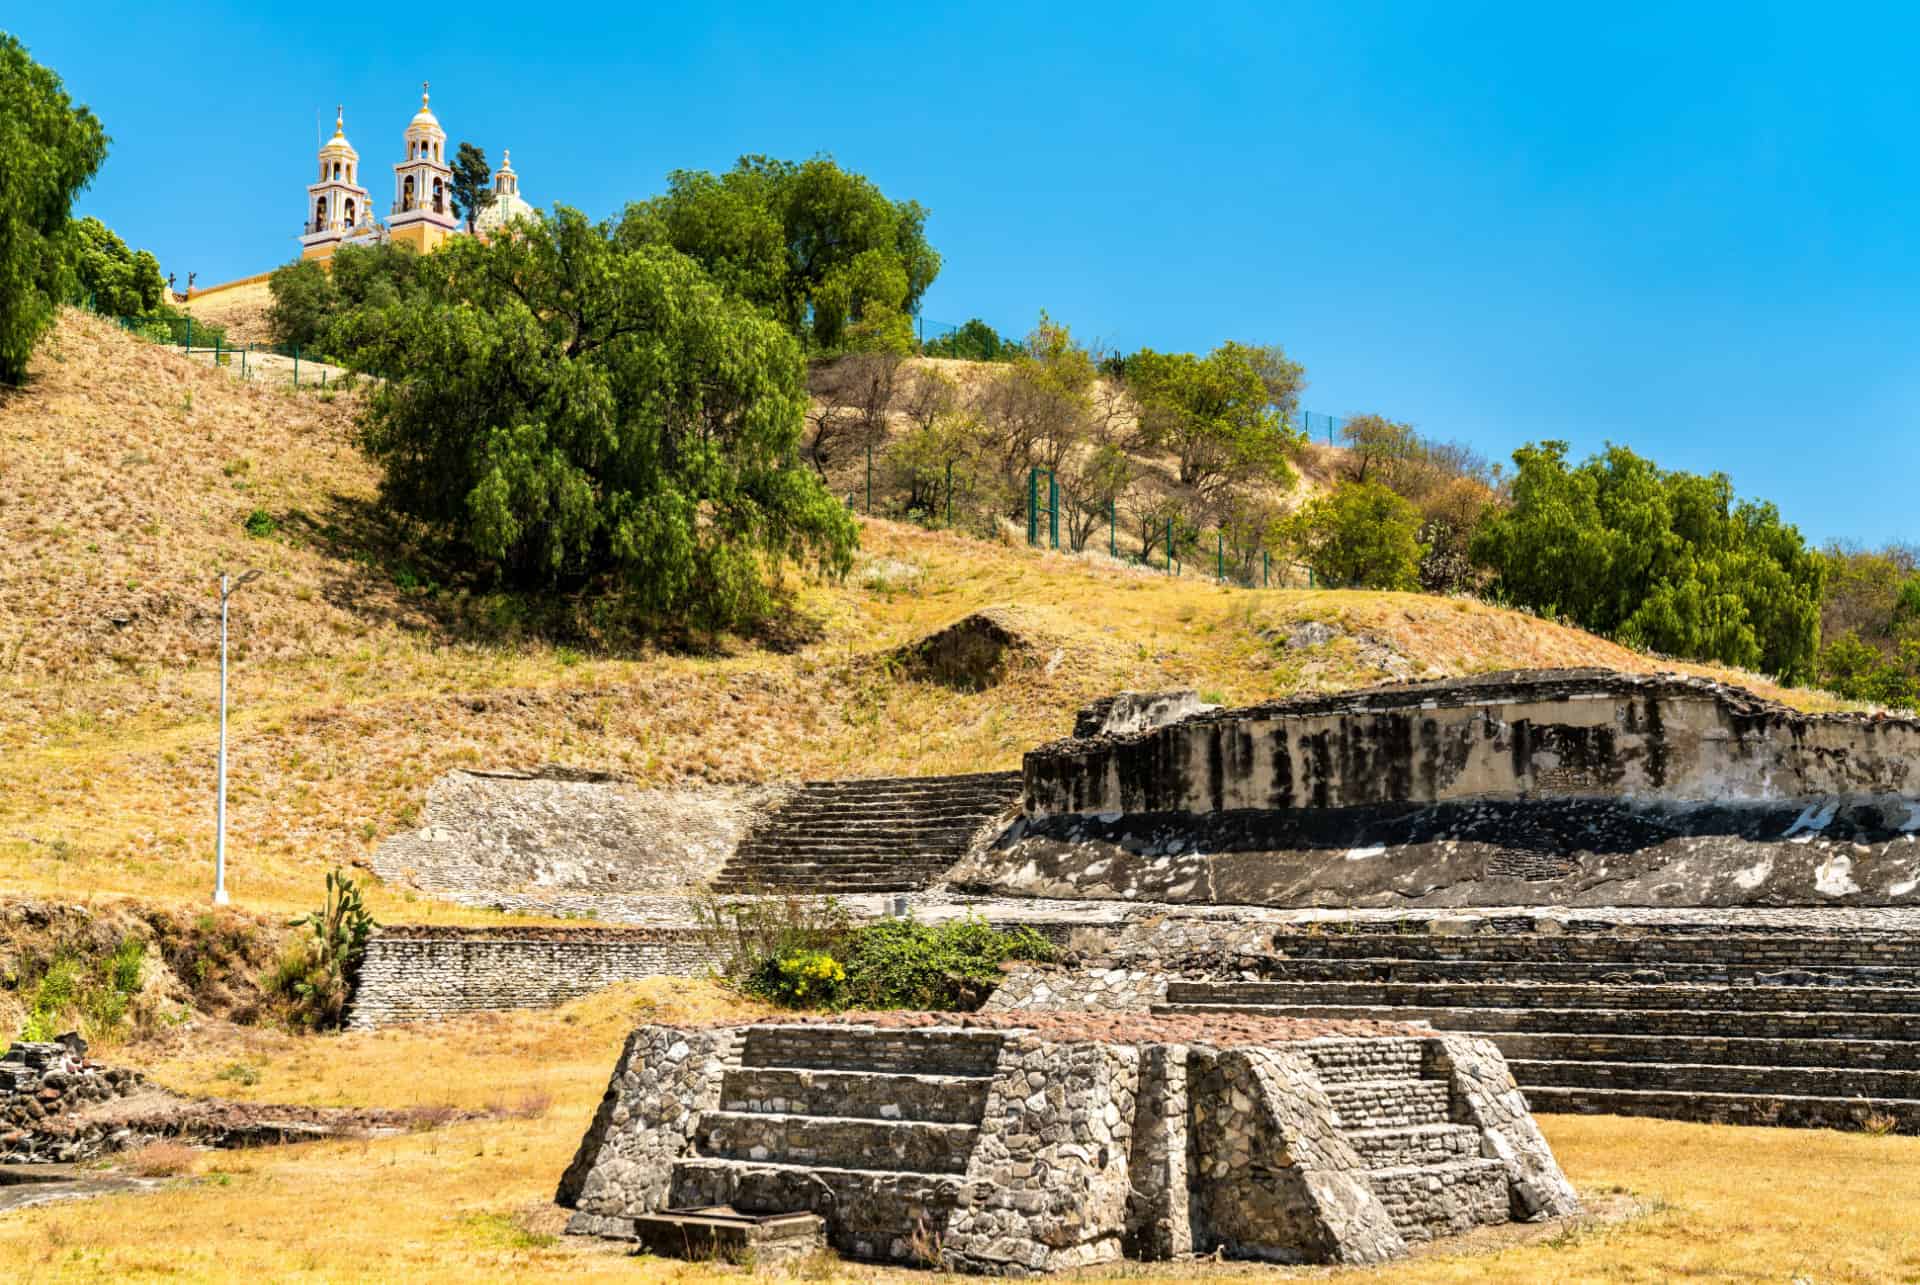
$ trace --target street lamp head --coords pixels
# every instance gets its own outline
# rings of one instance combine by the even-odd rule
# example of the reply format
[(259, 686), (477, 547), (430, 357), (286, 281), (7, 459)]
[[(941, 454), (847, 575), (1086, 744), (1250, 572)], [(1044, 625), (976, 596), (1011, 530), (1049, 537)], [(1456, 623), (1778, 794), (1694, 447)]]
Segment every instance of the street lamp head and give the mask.
[(240, 577), (235, 585), (236, 588), (244, 586), (260, 578), (262, 574), (261, 570), (255, 569), (247, 572)]

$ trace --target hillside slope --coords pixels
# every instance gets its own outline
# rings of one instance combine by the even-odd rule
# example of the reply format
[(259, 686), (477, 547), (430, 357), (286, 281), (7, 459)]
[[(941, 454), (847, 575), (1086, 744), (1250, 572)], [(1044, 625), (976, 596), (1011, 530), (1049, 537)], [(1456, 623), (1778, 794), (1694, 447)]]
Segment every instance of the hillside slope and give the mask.
[[(1246, 591), (880, 521), (865, 522), (861, 559), (845, 585), (793, 584), (801, 624), (781, 649), (730, 639), (701, 654), (647, 650), (613, 655), (525, 636), (526, 604), (506, 596), (432, 587), (430, 568), (370, 505), (376, 473), (351, 445), (352, 397), (250, 386), (69, 312), (37, 358), (30, 385), (0, 403), (0, 533), (12, 555), (0, 569), (0, 857), (17, 891), (203, 899), (210, 879), (219, 568), (260, 568), (266, 575), (235, 598), (230, 876), (237, 900), (271, 910), (309, 905), (326, 866), (357, 861), (415, 816), (430, 783), (449, 768), (563, 764), (624, 772), (650, 785), (1013, 768), (1024, 748), (1065, 733), (1080, 702), (1117, 689), (1191, 686), (1228, 703), (1417, 674), (1454, 674), (1517, 666), (1596, 664), (1639, 670), (1673, 667), (1578, 631), (1468, 600), (1344, 591)], [(916, 677), (893, 650), (987, 607), (1025, 641), (1000, 684), (972, 693)], [(380, 890), (375, 907), (412, 918), (459, 913)], [(1827, 701), (1708, 667), (1685, 666), (1816, 708)], [(276, 524), (270, 536), (249, 535), (244, 522), (258, 508)]]

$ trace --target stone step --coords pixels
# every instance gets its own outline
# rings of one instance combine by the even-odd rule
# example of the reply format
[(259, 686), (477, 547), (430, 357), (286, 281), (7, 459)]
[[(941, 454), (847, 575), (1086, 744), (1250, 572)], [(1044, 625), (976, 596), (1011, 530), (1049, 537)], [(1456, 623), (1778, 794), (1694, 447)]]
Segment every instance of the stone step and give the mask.
[(842, 1116), (859, 1118), (977, 1125), (982, 1116), (991, 1079), (983, 1077), (942, 1076), (876, 1072), (812, 1070), (754, 1066), (729, 1070), (724, 1076), (720, 1099), (722, 1108), (728, 1112)]
[(1540, 1086), (1758, 1094), (1782, 1096), (1920, 1099), (1920, 1072), (1827, 1067), (1510, 1059), (1507, 1066), (1519, 1084), (1528, 1090)]
[(1491, 1040), (1510, 1059), (1677, 1063), (1761, 1066), (1842, 1067), (1871, 1070), (1920, 1072), (1920, 1041), (1770, 1037), (1729, 1037), (1718, 1035), (1640, 1035), (1634, 1034), (1474, 1032)]
[(926, 824), (868, 824), (858, 823), (817, 825), (802, 823), (766, 827), (751, 834), (741, 843), (743, 847), (757, 844), (798, 845), (842, 844), (860, 842), (878, 845), (893, 843), (936, 842), (967, 842), (980, 827), (969, 825)]
[(876, 854), (859, 856), (849, 855), (830, 858), (791, 856), (760, 858), (756, 860), (767, 868), (778, 868), (797, 874), (812, 870), (834, 874), (856, 873), (865, 874), (881, 874), (946, 869), (959, 854), (921, 854), (911, 857), (890, 857)]
[(742, 1066), (982, 1077), (994, 1075), (1005, 1036), (1001, 1031), (951, 1027), (885, 1028), (834, 1024), (812, 1026), (771, 1024), (748, 1028), (742, 1047)]
[(1865, 1127), (1909, 1133), (1920, 1132), (1920, 1100), (1706, 1092), (1665, 1089), (1640, 1090), (1561, 1086), (1530, 1086), (1524, 1094), (1535, 1114), (1606, 1114), (1746, 1125), (1856, 1129)]
[(1442, 1080), (1385, 1079), (1336, 1082), (1323, 1086), (1346, 1131), (1452, 1123), (1450, 1085)]
[(1023, 775), (1018, 768), (999, 771), (934, 775), (886, 777), (851, 777), (804, 782), (797, 788), (816, 791), (843, 790), (871, 790), (889, 788), (934, 788), (961, 787), (985, 789), (990, 788), (1020, 788)]
[(827, 1220), (829, 1242), (838, 1252), (858, 1259), (904, 1261), (914, 1258), (913, 1240), (936, 1244), (952, 1212), (965, 1198), (965, 1184), (962, 1175), (847, 1169), (835, 1167), (736, 1161), (710, 1158), (684, 1158), (673, 1164), (668, 1203), (676, 1209), (728, 1205), (743, 1213), (817, 1212)]
[(861, 803), (826, 801), (781, 804), (768, 815), (786, 819), (803, 819), (822, 824), (889, 822), (920, 824), (936, 821), (960, 824), (976, 819), (985, 820), (1005, 810), (998, 802), (964, 800), (923, 804), (885, 802)]
[(921, 1173), (963, 1173), (979, 1133), (977, 1124), (881, 1120), (853, 1117), (723, 1111), (705, 1111), (696, 1129), (696, 1146), (700, 1155), (713, 1158), (864, 1170), (905, 1171)]
[(1323, 1084), (1328, 1084), (1360, 1080), (1418, 1079), (1422, 1073), (1423, 1051), (1420, 1040), (1410, 1039), (1327, 1039), (1310, 1041), (1305, 1046), (1313, 1062), (1317, 1076)]
[(1168, 988), (1168, 1003), (1323, 1004), (1420, 1007), (1670, 1009), (1713, 1011), (1876, 1012), (1920, 1015), (1920, 991), (1893, 988), (1762, 986), (1722, 987), (1710, 986), (1489, 983), (1234, 982), (1171, 982)]
[(1833, 1012), (1727, 1012), (1684, 1009), (1518, 1008), (1482, 1008), (1459, 1006), (1344, 1004), (1169, 1004), (1155, 1005), (1155, 1012), (1197, 1015), (1265, 1014), (1314, 1018), (1357, 1018), (1394, 1021), (1426, 1021), (1437, 1029), (1485, 1034), (1495, 1038), (1506, 1033), (1542, 1033), (1635, 1035), (1653, 1031), (1672, 1037), (1838, 1040), (1890, 1043), (1920, 1041), (1920, 1017), (1902, 1014)]
[(1440, 1163), (1370, 1170), (1369, 1183), (1386, 1208), (1403, 1238), (1411, 1243), (1421, 1243), (1441, 1237), (1463, 1233), (1475, 1227), (1506, 1222), (1510, 1216), (1509, 1182), (1505, 1166), (1498, 1160), (1461, 1159)]
[(1768, 969), (1871, 967), (1920, 969), (1920, 941), (1909, 935), (1839, 934), (1815, 936), (1788, 932), (1774, 933), (1551, 934), (1539, 933), (1460, 935), (1369, 930), (1308, 932), (1281, 931), (1272, 939), (1275, 951), (1290, 958), (1394, 958), (1410, 960), (1484, 960), (1506, 962), (1544, 961), (1641, 965), (1682, 964), (1733, 966)]
[(1286, 959), (1267, 966), (1273, 980), (1310, 982), (1465, 983), (1523, 981), (1557, 984), (1649, 985), (1654, 984), (1711, 985), (1786, 985), (1894, 987), (1920, 986), (1920, 969), (1848, 967), (1754, 966), (1628, 962), (1572, 962), (1531, 959), (1515, 961), (1364, 957), (1324, 959)]
[(1455, 1160), (1480, 1158), (1480, 1132), (1473, 1126), (1447, 1123), (1381, 1128), (1343, 1130), (1342, 1135), (1354, 1148), (1370, 1169), (1386, 1169), (1447, 1163)]
[(809, 895), (807, 890), (816, 889), (821, 896), (922, 891), (937, 881), (937, 875), (895, 871), (885, 876), (873, 873), (817, 874), (798, 872), (782, 872), (774, 867), (752, 876), (722, 877), (711, 885), (716, 892), (744, 895), (762, 891)]

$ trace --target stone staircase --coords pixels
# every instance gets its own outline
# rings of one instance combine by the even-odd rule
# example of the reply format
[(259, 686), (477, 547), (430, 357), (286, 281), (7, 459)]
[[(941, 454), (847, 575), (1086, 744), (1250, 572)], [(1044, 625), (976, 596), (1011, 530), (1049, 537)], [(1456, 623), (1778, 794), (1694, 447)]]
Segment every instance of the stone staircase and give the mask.
[(747, 835), (715, 880), (714, 890), (721, 893), (796, 892), (814, 894), (912, 891), (930, 886), (964, 855), (976, 834), (1020, 796), (1021, 776), (1016, 772), (934, 777), (860, 779), (807, 783), (786, 799)]
[(705, 1111), (695, 1127), (693, 1151), (672, 1168), (670, 1205), (680, 1209), (726, 1206), (746, 1214), (781, 1214), (804, 1210), (825, 1216), (833, 1248), (857, 1258), (900, 1261), (928, 1256), (940, 1241), (950, 1214), (964, 1202), (965, 1175), (1004, 1038), (998, 1031), (951, 1028), (920, 1028), (882, 1031), (845, 1027), (765, 1026), (746, 1031), (738, 1066), (725, 1071), (718, 1109)]
[(1536, 1111), (1607, 1113), (1760, 1124), (1920, 1129), (1920, 940), (1891, 936), (1728, 931), (1693, 932), (1480, 933), (1465, 935), (1368, 931), (1281, 934), (1265, 981), (1170, 982), (1164, 1011), (1179, 1013), (1259, 1012), (1302, 1017), (1364, 1017), (1428, 1022), (1437, 1029), (1478, 1034), (1497, 1044)]
[(1456, 1121), (1449, 1081), (1427, 1072), (1420, 1040), (1316, 1041), (1309, 1049), (1318, 1077), (1339, 1119), (1343, 1136), (1367, 1166), (1369, 1182), (1404, 1240), (1413, 1244), (1510, 1219), (1509, 1175), (1500, 1161), (1482, 1157), (1480, 1129)]

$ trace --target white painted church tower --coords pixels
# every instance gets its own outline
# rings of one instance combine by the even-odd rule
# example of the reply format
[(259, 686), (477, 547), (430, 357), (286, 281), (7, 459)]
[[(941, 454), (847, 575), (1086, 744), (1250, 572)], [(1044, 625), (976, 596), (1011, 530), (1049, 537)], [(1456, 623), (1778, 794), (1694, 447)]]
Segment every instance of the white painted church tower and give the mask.
[(368, 193), (358, 182), (358, 153), (344, 136), (343, 109), (337, 109), (335, 134), (319, 149), (319, 180), (307, 188), (307, 213), (301, 238), (303, 258), (327, 259), (341, 242), (372, 231), (375, 226)]
[(423, 84), (422, 105), (405, 131), (406, 160), (395, 165), (395, 199), (389, 223), (391, 240), (410, 244), (423, 254), (436, 248), (460, 227), (452, 212), (452, 171), (445, 153), (447, 135), (430, 109), (427, 85)]

